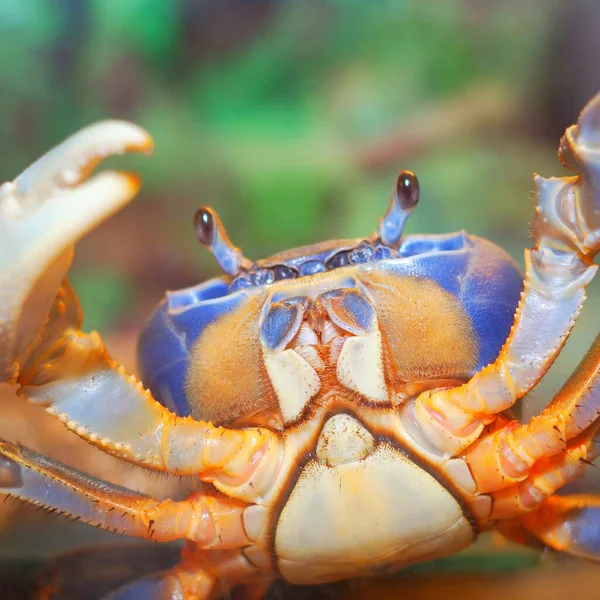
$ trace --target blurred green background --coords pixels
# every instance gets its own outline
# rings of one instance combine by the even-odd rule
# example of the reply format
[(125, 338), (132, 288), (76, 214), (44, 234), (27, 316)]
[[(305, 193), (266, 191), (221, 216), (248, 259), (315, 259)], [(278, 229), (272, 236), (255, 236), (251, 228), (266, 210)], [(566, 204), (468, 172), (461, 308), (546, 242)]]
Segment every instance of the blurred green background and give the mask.
[[(397, 171), (405, 167), (416, 172), (421, 182), (421, 203), (409, 221), (408, 232), (444, 232), (464, 229), (502, 244), (521, 264), (533, 205), (532, 172), (561, 175), (555, 154), (560, 136), (589, 98), (600, 89), (600, 3), (593, 0), (427, 0), (303, 0), (0, 0), (0, 181), (10, 180), (41, 154), (84, 125), (103, 118), (128, 118), (150, 131), (157, 145), (153, 156), (111, 159), (110, 166), (140, 172), (145, 185), (135, 202), (80, 243), (71, 277), (84, 305), (86, 329), (96, 329), (128, 347), (165, 290), (190, 285), (218, 273), (216, 262), (195, 241), (191, 218), (200, 204), (212, 204), (219, 212), (233, 241), (252, 259), (290, 247), (335, 237), (368, 236), (384, 210)], [(542, 405), (570, 372), (599, 328), (600, 282), (595, 282), (575, 333), (550, 375), (523, 405), (526, 416)]]

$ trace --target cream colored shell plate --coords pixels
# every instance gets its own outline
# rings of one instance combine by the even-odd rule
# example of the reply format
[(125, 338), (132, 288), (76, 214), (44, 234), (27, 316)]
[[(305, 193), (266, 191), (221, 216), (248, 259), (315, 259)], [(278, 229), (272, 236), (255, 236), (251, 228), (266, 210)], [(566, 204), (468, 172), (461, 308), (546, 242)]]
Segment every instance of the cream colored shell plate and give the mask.
[(299, 584), (312, 584), (365, 574), (387, 567), (398, 567), (456, 552), (474, 541), (474, 532), (457, 501), (437, 480), (390, 445), (382, 442), (372, 454), (360, 461), (331, 466), (315, 459), (307, 463), (281, 513), (275, 535), (275, 549), (281, 574), (288, 581)]

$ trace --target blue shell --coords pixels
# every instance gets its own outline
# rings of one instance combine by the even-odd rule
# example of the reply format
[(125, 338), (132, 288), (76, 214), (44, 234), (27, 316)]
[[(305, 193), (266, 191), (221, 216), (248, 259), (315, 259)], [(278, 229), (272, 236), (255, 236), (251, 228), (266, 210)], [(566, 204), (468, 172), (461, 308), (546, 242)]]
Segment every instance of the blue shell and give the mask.
[[(476, 371), (493, 361), (509, 334), (523, 285), (522, 276), (514, 262), (504, 250), (486, 240), (461, 232), (447, 235), (417, 235), (404, 237), (399, 250), (399, 257), (379, 260), (377, 266), (400, 275), (431, 279), (448, 292), (456, 296), (471, 320), (479, 345)], [(190, 407), (185, 394), (185, 384), (193, 345), (206, 327), (244, 302), (249, 292), (245, 290), (229, 293), (230, 278), (220, 277), (184, 290), (168, 293), (143, 331), (140, 339), (138, 357), (142, 380), (158, 400), (177, 414), (184, 416), (190, 414)], [(323, 251), (316, 246), (314, 258), (322, 259)], [(328, 244), (327, 255), (333, 246)]]

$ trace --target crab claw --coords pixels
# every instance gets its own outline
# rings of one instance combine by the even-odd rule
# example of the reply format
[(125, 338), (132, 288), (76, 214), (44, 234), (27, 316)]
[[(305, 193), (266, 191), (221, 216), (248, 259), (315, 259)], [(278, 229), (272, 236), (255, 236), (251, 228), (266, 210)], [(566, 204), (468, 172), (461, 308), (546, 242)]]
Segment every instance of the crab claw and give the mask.
[(557, 256), (565, 253), (584, 257), (587, 265), (600, 251), (600, 92), (588, 104), (582, 111), (577, 124), (568, 128), (561, 140), (558, 153), (560, 162), (567, 168), (577, 174), (573, 177), (560, 177), (544, 178), (535, 174), (538, 204), (532, 227), (533, 237), (541, 242), (551, 252), (558, 252)]
[(571, 208), (569, 199), (562, 201), (562, 211), (570, 220), (573, 224), (580, 228), (581, 241), (580, 248), (584, 253), (594, 255), (600, 250), (600, 92), (586, 106), (582, 111), (577, 124), (572, 126), (567, 129), (561, 141), (559, 149), (559, 157), (564, 166), (579, 174), (581, 183), (579, 197), (575, 194), (577, 206)]
[(111, 171), (103, 172), (88, 180), (89, 173), (107, 156), (133, 151), (149, 153), (153, 147), (152, 139), (144, 130), (130, 123), (118, 121), (104, 121), (83, 129), (49, 152), (28, 168), (13, 182), (3, 184), (0, 188), (0, 381), (12, 381), (16, 375), (21, 360), (35, 340), (71, 262), (74, 243), (105, 219), (128, 203), (139, 189), (139, 179), (133, 175)]

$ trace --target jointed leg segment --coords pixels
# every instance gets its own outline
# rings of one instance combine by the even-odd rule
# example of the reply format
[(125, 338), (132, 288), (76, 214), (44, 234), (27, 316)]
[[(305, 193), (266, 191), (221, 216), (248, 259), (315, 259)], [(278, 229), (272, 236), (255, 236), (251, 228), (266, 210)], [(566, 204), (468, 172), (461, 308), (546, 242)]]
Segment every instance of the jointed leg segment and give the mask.
[(527, 514), (519, 520), (522, 526), (532, 535), (545, 544), (556, 550), (600, 562), (600, 497), (589, 495), (572, 495), (570, 496), (553, 496), (549, 498), (536, 510)]
[(120, 121), (106, 121), (83, 129), (41, 158), (12, 182), (0, 186), (0, 381), (10, 380), (14, 375), (16, 366), (27, 353), (45, 319), (59, 286), (71, 263), (74, 243), (100, 222), (125, 205), (134, 197), (139, 187), (138, 178), (124, 173), (103, 172), (85, 181), (93, 169), (105, 157), (130, 151), (151, 152), (153, 143), (149, 135), (139, 127)]
[(137, 580), (117, 590), (109, 595), (105, 600), (209, 600), (215, 597), (214, 593), (217, 587), (215, 578), (200, 568), (192, 570), (181, 567), (174, 567), (173, 569)]
[(525, 479), (533, 469), (537, 469), (539, 462), (567, 451), (580, 443), (589, 449), (590, 456), (581, 456), (585, 460), (591, 460), (595, 455), (595, 434), (598, 427), (600, 414), (600, 334), (573, 374), (545, 409), (527, 424), (522, 425), (514, 422), (483, 438), (467, 451), (466, 458), (477, 485), (478, 493), (484, 493), (501, 489)]
[[(56, 415), (76, 434), (109, 453), (148, 468), (180, 475), (194, 474), (225, 489), (236, 488), (237, 496), (245, 499), (247, 493), (254, 498), (267, 489), (278, 467), (279, 439), (267, 429), (254, 428), (231, 430), (189, 418), (178, 417), (156, 401), (134, 376), (130, 376), (110, 357), (97, 333), (83, 334), (74, 323), (64, 329), (62, 319), (50, 319), (42, 334), (42, 340), (18, 374), (19, 394), (32, 402), (46, 406), (48, 411)], [(69, 286), (64, 286), (56, 301), (69, 307), (71, 300)], [(55, 304), (53, 312), (59, 312)]]
[(475, 481), (478, 494), (488, 493), (492, 500), (491, 521), (500, 520), (499, 528), (502, 532), (504, 522), (520, 524), (534, 537), (556, 549), (600, 561), (600, 501), (594, 496), (562, 497), (554, 495), (557, 490), (580, 477), (585, 469), (600, 453), (600, 334), (577, 369), (546, 408), (526, 425), (510, 422), (484, 437), (466, 452), (465, 457)]
[[(241, 584), (244, 590), (243, 597), (249, 600), (260, 600), (272, 582), (268, 574), (257, 577), (257, 570), (246, 561), (241, 552), (236, 550), (212, 552), (199, 551), (190, 545), (183, 550), (181, 564), (167, 571), (134, 582), (114, 592), (105, 600), (209, 600), (222, 597), (230, 590)], [(213, 572), (214, 563), (218, 563), (219, 577)]]
[(598, 268), (590, 263), (600, 248), (600, 181), (597, 155), (600, 149), (600, 94), (584, 110), (577, 125), (568, 130), (561, 144), (560, 159), (580, 174), (576, 177), (545, 179), (536, 176), (537, 202), (533, 225), (534, 249), (526, 254), (526, 269), (524, 289), (511, 333), (496, 361), (473, 376), (467, 384), (450, 390), (424, 392), (415, 402), (415, 417), (432, 444), (447, 456), (456, 456), (470, 446), (481, 434), (485, 426), (494, 419), (494, 415), (508, 409), (540, 380), (561, 350), (585, 299), (585, 289)]

